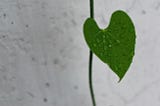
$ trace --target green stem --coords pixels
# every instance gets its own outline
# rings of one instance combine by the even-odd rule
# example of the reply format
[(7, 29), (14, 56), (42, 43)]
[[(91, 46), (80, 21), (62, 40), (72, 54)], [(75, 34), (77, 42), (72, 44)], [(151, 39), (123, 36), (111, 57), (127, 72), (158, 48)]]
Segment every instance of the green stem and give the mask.
[(94, 0), (90, 0), (90, 17), (93, 18), (94, 18)]
[[(93, 54), (91, 50), (90, 49), (89, 63), (89, 85), (91, 97), (93, 106), (96, 106), (96, 101), (95, 100), (93, 88), (92, 81), (92, 66)], [(90, 0), (90, 17), (93, 18), (94, 18), (94, 0)]]
[(92, 65), (93, 55), (92, 51), (90, 51), (89, 62), (89, 84), (91, 97), (93, 106), (96, 106), (96, 101), (95, 100), (93, 88), (92, 81)]

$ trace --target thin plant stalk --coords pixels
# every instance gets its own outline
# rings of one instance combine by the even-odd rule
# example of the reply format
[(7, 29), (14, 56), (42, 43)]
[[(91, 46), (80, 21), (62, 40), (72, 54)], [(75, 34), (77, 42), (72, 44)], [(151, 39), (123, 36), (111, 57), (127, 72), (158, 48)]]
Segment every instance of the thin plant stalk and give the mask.
[[(93, 85), (92, 80), (92, 68), (93, 54), (91, 50), (90, 49), (89, 56), (89, 85), (91, 97), (93, 106), (96, 106), (96, 103), (94, 93), (93, 87), (92, 83)], [(94, 20), (94, 0), (90, 0), (90, 18), (93, 18)]]

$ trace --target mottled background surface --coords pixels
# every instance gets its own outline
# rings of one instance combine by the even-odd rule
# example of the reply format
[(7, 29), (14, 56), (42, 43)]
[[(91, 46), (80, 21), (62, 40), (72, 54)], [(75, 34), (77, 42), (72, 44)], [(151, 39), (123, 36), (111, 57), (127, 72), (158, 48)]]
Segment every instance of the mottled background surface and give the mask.
[[(84, 40), (82, 31), (83, 23), (88, 16), (89, 18), (89, 0), (0, 0), (0, 106), (92, 106), (91, 103), (88, 85), (88, 48)], [(94, 87), (98, 106), (160, 106), (160, 47), (159, 49), (160, 41), (160, 0), (95, 0), (95, 17), (100, 27), (104, 28), (108, 23), (112, 12), (118, 9), (121, 9), (125, 11), (129, 14), (136, 26), (137, 37), (136, 52), (132, 65), (121, 83), (117, 83), (118, 79), (117, 77), (107, 66), (94, 56), (93, 70), (94, 72)]]

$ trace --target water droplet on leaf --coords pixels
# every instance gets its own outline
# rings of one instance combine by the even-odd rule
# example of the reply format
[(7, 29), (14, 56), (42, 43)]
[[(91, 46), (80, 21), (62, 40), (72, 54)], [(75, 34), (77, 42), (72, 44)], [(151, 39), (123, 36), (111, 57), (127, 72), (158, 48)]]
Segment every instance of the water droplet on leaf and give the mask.
[(115, 41), (118, 43), (120, 43), (120, 41), (118, 40)]
[(112, 47), (111, 43), (109, 46), (108, 44), (108, 47)]

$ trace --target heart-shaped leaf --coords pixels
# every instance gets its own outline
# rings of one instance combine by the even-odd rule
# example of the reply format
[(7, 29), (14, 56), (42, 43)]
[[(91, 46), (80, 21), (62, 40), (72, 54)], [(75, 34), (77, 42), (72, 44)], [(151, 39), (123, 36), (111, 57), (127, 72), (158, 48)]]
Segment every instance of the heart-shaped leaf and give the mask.
[(111, 69), (117, 74), (120, 79), (119, 82), (123, 78), (129, 67), (132, 61), (133, 55), (134, 57), (135, 41), (136, 37), (135, 33), (135, 29), (133, 24), (129, 16), (124, 12), (120, 10), (117, 11), (112, 14), (112, 15), (109, 26), (108, 27), (104, 29), (100, 29), (94, 19), (90, 18), (87, 19), (84, 24), (84, 33), (85, 39), (89, 47), (94, 54), (100, 58), (103, 62), (108, 64)]

